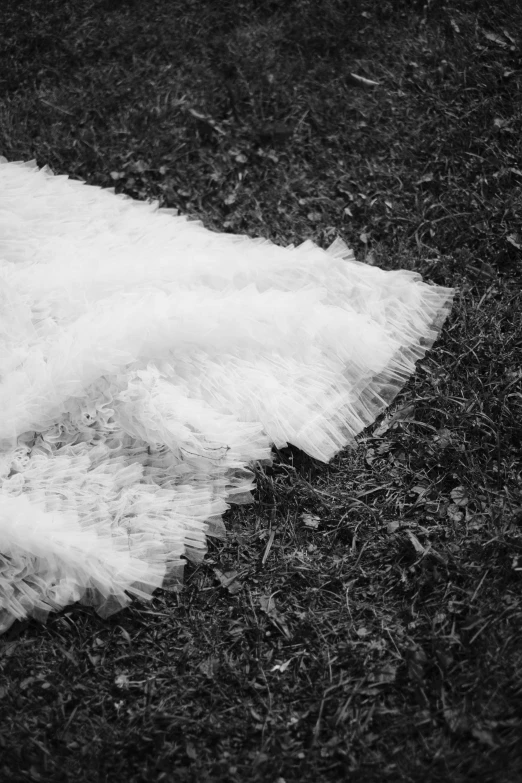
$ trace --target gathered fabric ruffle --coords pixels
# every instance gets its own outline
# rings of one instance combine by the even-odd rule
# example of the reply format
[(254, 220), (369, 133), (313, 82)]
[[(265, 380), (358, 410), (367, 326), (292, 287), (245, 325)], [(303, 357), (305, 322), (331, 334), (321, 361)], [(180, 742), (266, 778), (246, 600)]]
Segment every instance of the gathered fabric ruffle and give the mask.
[(250, 465), (270, 458), (271, 448), (291, 443), (319, 460), (328, 461), (374, 420), (392, 400), (436, 338), (451, 306), (453, 290), (425, 284), (411, 271), (387, 271), (355, 261), (352, 251), (338, 239), (326, 252), (311, 242), (284, 248), (265, 240), (217, 233), (154, 204), (137, 201), (37, 168), (34, 163), (10, 163), (0, 162), (0, 629), (28, 615), (40, 617), (78, 600), (94, 605), (103, 616), (181, 579), (185, 559), (203, 557), (207, 535), (223, 535), (222, 515), (229, 503), (249, 501), (253, 483)]

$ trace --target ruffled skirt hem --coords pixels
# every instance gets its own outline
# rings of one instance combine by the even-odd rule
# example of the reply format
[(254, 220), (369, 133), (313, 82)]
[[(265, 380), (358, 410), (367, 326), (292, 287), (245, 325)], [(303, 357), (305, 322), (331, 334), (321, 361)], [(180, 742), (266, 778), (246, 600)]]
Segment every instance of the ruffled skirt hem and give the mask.
[(221, 516), (231, 502), (247, 502), (254, 484), (249, 465), (270, 458), (271, 448), (293, 444), (319, 460), (328, 461), (382, 413), (414, 371), (416, 362), (431, 348), (450, 309), (453, 291), (423, 283), (418, 274), (406, 271), (388, 272), (356, 262), (350, 249), (339, 239), (325, 252), (309, 241), (298, 247), (281, 248), (267, 241), (216, 233), (171, 212), (41, 170), (33, 164), (0, 162), (0, 569), (0, 631), (28, 614), (39, 618), (77, 600), (93, 605), (104, 616), (126, 605), (132, 596), (146, 599), (156, 588), (180, 581), (185, 558), (202, 558), (207, 535), (224, 535)]

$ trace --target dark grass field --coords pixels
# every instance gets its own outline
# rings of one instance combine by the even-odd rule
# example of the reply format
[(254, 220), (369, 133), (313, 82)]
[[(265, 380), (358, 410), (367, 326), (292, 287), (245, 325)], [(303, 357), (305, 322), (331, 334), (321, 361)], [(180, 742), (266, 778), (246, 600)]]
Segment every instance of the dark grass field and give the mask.
[[(311, 239), (326, 247), (338, 234), (353, 246), (359, 259), (388, 268), (415, 268), (430, 280), (458, 288), (452, 315), (440, 339), (385, 418), (327, 467), (289, 449), (276, 455), (273, 467), (258, 471), (257, 503), (228, 512), (228, 540), (211, 542), (205, 562), (187, 567), (185, 587), (103, 621), (86, 608), (74, 607), (44, 625), (16, 625), (0, 639), (0, 780), (7, 781), (146, 783), (381, 781), (484, 781), (512, 783), (522, 780), (522, 337), (521, 314), (522, 212), (522, 6), (517, 2), (320, 0), (3, 0), (0, 28), (0, 152), (10, 160), (36, 158), (38, 164), (143, 199), (153, 197), (220, 230), (264, 236), (285, 244)], [(378, 82), (362, 88), (350, 73)]]

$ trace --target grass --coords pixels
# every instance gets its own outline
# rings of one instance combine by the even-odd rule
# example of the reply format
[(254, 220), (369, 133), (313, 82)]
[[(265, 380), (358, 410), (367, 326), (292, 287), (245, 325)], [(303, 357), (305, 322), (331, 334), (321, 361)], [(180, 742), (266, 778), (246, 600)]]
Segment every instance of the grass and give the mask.
[[(39, 164), (141, 198), (153, 197), (203, 220), (210, 228), (266, 236), (284, 244), (311, 238), (325, 246), (339, 233), (368, 263), (417, 269), (429, 279), (459, 288), (454, 309), (443, 335), (384, 419), (326, 467), (289, 448), (277, 454), (272, 468), (258, 471), (257, 504), (229, 511), (227, 541), (211, 542), (206, 561), (190, 568), (181, 594), (160, 593), (149, 606), (136, 606), (106, 621), (78, 606), (40, 626), (34, 623), (13, 627), (0, 643), (0, 773), (3, 780), (57, 782), (303, 781), (520, 781), (522, 690), (522, 486), (520, 452), (522, 438), (521, 149), (522, 10), (517, 2), (404, 2), (281, 0), (150, 0), (146, 3), (118, 0), (6, 0), (0, 37), (0, 150), (9, 160), (36, 158)], [(356, 89), (350, 72), (378, 81), (375, 88)]]

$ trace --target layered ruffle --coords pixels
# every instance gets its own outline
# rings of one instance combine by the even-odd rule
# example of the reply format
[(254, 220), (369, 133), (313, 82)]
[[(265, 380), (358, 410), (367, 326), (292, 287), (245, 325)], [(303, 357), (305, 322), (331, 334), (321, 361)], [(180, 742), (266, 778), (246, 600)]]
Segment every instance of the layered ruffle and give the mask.
[(253, 486), (250, 464), (270, 458), (270, 449), (291, 443), (316, 458), (327, 462), (385, 409), (434, 341), (451, 306), (452, 290), (424, 284), (419, 275), (408, 271), (387, 272), (355, 261), (352, 251), (338, 240), (325, 252), (309, 241), (297, 247), (281, 248), (265, 240), (216, 233), (156, 205), (136, 201), (37, 168), (34, 164), (3, 162), (0, 166), (0, 609), (0, 625), (30, 614), (39, 616), (78, 600), (94, 604), (104, 615), (180, 577), (185, 558), (204, 554), (206, 534), (223, 534), (221, 516), (230, 501), (247, 501)]

